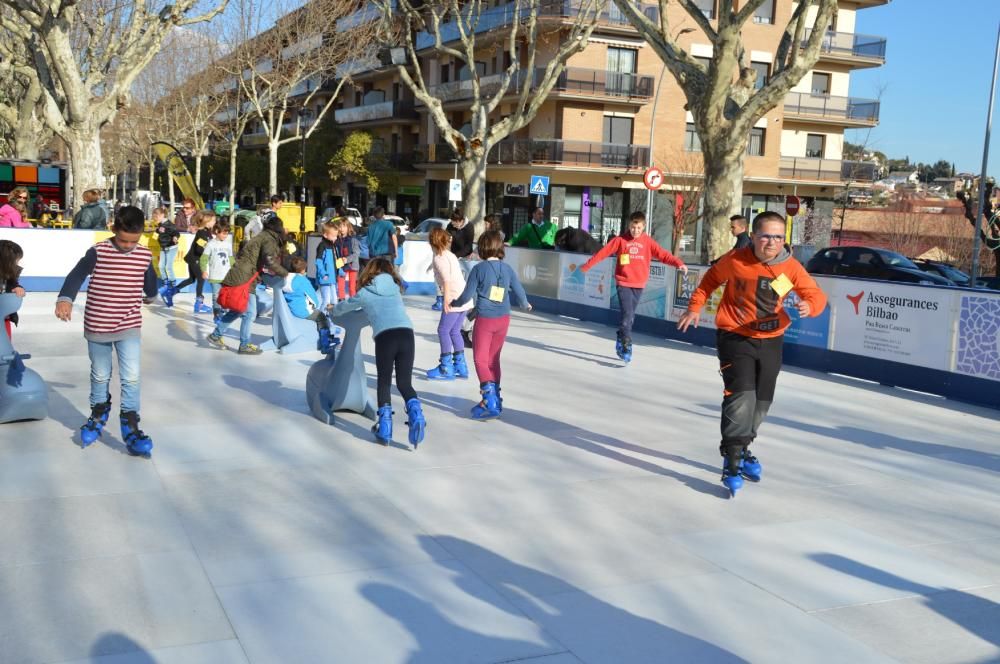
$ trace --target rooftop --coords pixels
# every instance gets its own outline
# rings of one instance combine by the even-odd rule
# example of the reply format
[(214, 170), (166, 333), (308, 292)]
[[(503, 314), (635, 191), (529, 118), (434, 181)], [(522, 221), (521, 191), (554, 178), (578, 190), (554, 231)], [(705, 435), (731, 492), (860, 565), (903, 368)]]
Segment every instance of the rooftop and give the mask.
[[(333, 428), (309, 417), (304, 398), (305, 374), (315, 355), (248, 357), (205, 348), (209, 319), (191, 316), (191, 295), (179, 296), (176, 310), (147, 307), (143, 337), (143, 426), (156, 442), (151, 461), (126, 457), (115, 424), (99, 443), (80, 451), (74, 440), (87, 408), (88, 362), (78, 314), (69, 325), (52, 316), (54, 294), (30, 293), (13, 340), (50, 385), (51, 417), (47, 421), (0, 425), (0, 620), (0, 662), (428, 663), (529, 661), (533, 664), (705, 662), (985, 662), (1000, 659), (1000, 510), (995, 509), (998, 472), (997, 411), (790, 367), (782, 374), (774, 407), (757, 444), (765, 478), (728, 501), (718, 480), (719, 369), (713, 351), (637, 335), (633, 365), (623, 369), (614, 358), (612, 328), (552, 316), (515, 313), (504, 353), (505, 412), (500, 422), (470, 422), (475, 383), (414, 381), (427, 408), (428, 438), (418, 451), (374, 445), (363, 417), (346, 413)], [(426, 368), (437, 360), (436, 319), (428, 297), (407, 298), (417, 331), (417, 365)], [(406, 430), (396, 394), (397, 441)]]

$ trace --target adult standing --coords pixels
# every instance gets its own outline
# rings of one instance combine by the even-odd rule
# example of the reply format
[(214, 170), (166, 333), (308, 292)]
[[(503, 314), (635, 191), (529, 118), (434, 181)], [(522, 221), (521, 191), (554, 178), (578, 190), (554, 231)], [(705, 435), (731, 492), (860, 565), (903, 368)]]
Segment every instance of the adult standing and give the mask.
[[(269, 213), (265, 213), (256, 215), (248, 222), (243, 231), (244, 241), (251, 239), (263, 231), (263, 218)], [(269, 203), (270, 207), (269, 212), (277, 216), (284, 202), (284, 198), (279, 194), (271, 195)]]
[(0, 207), (0, 227), (21, 228), (32, 228), (31, 224), (27, 219), (29, 193), (27, 189), (23, 187), (15, 187), (8, 195), (8, 202)]
[(737, 239), (733, 249), (740, 249), (752, 246), (753, 243), (748, 228), (748, 220), (743, 215), (733, 215), (730, 219), (730, 226), (732, 235)]
[(101, 203), (101, 190), (97, 188), (89, 188), (83, 192), (83, 205), (73, 218), (73, 228), (78, 229), (103, 230), (107, 228), (107, 212), (105, 208)]
[(263, 222), (263, 231), (252, 239), (241, 244), (239, 252), (226, 276), (222, 282), (222, 286), (239, 286), (250, 281), (250, 294), (246, 311), (242, 314), (227, 310), (218, 317), (215, 329), (207, 338), (208, 342), (218, 348), (226, 349), (223, 335), (228, 328), (237, 318), (241, 319), (239, 354), (248, 355), (258, 355), (262, 352), (260, 348), (251, 342), (251, 327), (257, 313), (255, 292), (259, 271), (283, 279), (289, 273), (283, 264), (283, 252), (285, 241), (285, 235), (282, 221), (274, 214), (267, 212)]
[(724, 382), (724, 398), (722, 403), (720, 452), (725, 459), (722, 480), (732, 495), (743, 485), (743, 478), (756, 482), (761, 478), (761, 463), (748, 450), (772, 402), (782, 359), (783, 334), (791, 321), (782, 304), (786, 295), (794, 290), (800, 299), (796, 307), (801, 317), (818, 316), (826, 306), (826, 296), (806, 270), (784, 247), (786, 219), (776, 212), (763, 212), (753, 220), (752, 246), (727, 252), (709, 269), (690, 298), (688, 310), (679, 320), (678, 327), (684, 333), (692, 324), (697, 327), (701, 309), (715, 290), (725, 283), (725, 288), (716, 316), (717, 353)]
[(374, 209), (373, 213), (374, 221), (368, 226), (367, 235), (367, 240), (370, 258), (385, 257), (393, 261), (398, 251), (398, 241), (395, 226), (392, 222), (384, 218), (385, 212), (383, 207), (379, 206)]
[(511, 240), (511, 246), (524, 246), (535, 249), (554, 249), (556, 226), (549, 221), (545, 221), (543, 208), (537, 207), (533, 212), (531, 222), (523, 226), (514, 236)]
[(456, 210), (451, 214), (450, 222), (446, 230), (452, 238), (450, 251), (459, 259), (466, 259), (470, 257), (473, 251), (475, 239), (474, 234), (474, 226), (468, 222), (461, 210)]
[(194, 218), (197, 211), (194, 200), (190, 198), (184, 198), (182, 202), (182, 208), (177, 213), (175, 217), (174, 224), (177, 230), (181, 232), (195, 232), (194, 223)]

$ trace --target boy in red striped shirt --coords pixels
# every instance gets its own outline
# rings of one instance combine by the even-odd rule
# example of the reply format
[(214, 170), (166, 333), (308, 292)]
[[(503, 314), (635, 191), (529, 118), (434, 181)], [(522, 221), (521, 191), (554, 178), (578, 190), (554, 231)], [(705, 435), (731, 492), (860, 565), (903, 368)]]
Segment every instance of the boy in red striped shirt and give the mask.
[(114, 236), (90, 248), (67, 277), (57, 299), (55, 315), (64, 322), (71, 319), (73, 302), (86, 279), (90, 277), (84, 314), (84, 333), (91, 362), (91, 416), (81, 428), (81, 440), (84, 447), (94, 442), (100, 435), (107, 422), (111, 408), (111, 399), (108, 387), (112, 371), (112, 353), (117, 353), (121, 388), (121, 407), (120, 418), (122, 438), (130, 455), (148, 457), (153, 445), (151, 439), (139, 428), (140, 376), (142, 304), (151, 301), (157, 294), (156, 274), (152, 264), (152, 252), (139, 244), (144, 227), (144, 217), (141, 210), (132, 206), (119, 208), (112, 228)]
[(644, 233), (646, 220), (643, 212), (637, 211), (631, 214), (629, 220), (629, 231), (627, 235), (615, 237), (589, 259), (579, 270), (585, 273), (599, 262), (612, 255), (617, 256), (615, 275), (621, 311), (621, 321), (617, 336), (616, 351), (620, 359), (630, 362), (632, 353), (631, 331), (635, 316), (635, 312), (643, 291), (649, 279), (651, 260), (655, 259), (665, 264), (673, 266), (687, 274), (687, 267), (683, 262), (661, 246), (650, 236)]

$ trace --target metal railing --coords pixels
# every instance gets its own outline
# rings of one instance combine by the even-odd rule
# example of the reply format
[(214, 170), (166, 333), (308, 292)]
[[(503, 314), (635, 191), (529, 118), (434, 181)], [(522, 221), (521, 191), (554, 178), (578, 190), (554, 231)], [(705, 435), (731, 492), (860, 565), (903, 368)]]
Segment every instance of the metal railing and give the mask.
[(872, 100), (797, 92), (787, 94), (784, 104), (785, 114), (792, 114), (817, 116), (875, 123), (879, 120), (880, 101)]
[[(653, 76), (593, 69), (568, 67), (557, 79), (552, 91), (612, 98), (618, 98), (649, 100), (653, 94)], [(432, 86), (429, 90), (431, 95), (444, 102), (458, 101), (471, 99), (474, 93), (471, 80), (459, 80)], [(503, 74), (494, 74), (479, 78), (480, 98), (487, 98), (496, 94), (502, 84)], [(519, 94), (520, 88), (527, 76), (527, 72), (519, 71), (512, 77), (507, 90), (507, 94)], [(536, 88), (544, 75), (544, 69), (536, 67), (531, 85)]]
[(415, 164), (426, 162), (423, 151), (419, 150), (411, 150), (401, 153), (391, 153), (379, 151), (373, 151), (370, 156), (372, 157), (372, 166), (377, 170), (400, 170), (411, 171), (415, 170)]
[(880, 171), (878, 164), (871, 162), (844, 160), (841, 167), (841, 180), (845, 182), (873, 182), (879, 179)]
[[(886, 38), (882, 37), (862, 34), (829, 31), (825, 34), (821, 47), (821, 53), (826, 53), (834, 55), (851, 56), (885, 62)], [(804, 38), (803, 47), (808, 40), (811, 30), (807, 30)]]
[[(479, 34), (511, 25), (516, 20), (525, 20), (531, 15), (531, 6), (522, 5), (519, 11), (513, 2), (485, 10), (467, 19), (463, 19), (466, 34)], [(573, 19), (580, 15), (584, 4), (581, 0), (542, 0), (538, 6), (537, 17)], [(610, 4), (609, 8), (600, 15), (599, 22), (606, 25), (626, 27), (630, 25), (628, 20), (614, 4)], [(460, 33), (455, 21), (441, 24), (440, 33), (443, 42), (447, 43), (459, 39)], [(435, 44), (434, 34), (422, 32), (416, 36), (415, 46), (418, 50), (431, 47)], [(658, 5), (642, 5), (640, 10), (651, 20), (658, 21)]]
[[(565, 165), (599, 168), (643, 168), (648, 164), (649, 146), (601, 143), (556, 139), (505, 139), (491, 149), (487, 159), (488, 163), (497, 165), (514, 164)], [(456, 157), (446, 142), (428, 146), (427, 163), (449, 163)]]
[(335, 121), (340, 124), (347, 124), (386, 119), (415, 119), (417, 115), (412, 101), (390, 101), (335, 110)]
[(842, 180), (842, 160), (802, 157), (788, 157), (782, 156), (779, 160), (779, 176), (785, 178), (815, 180), (837, 182)]

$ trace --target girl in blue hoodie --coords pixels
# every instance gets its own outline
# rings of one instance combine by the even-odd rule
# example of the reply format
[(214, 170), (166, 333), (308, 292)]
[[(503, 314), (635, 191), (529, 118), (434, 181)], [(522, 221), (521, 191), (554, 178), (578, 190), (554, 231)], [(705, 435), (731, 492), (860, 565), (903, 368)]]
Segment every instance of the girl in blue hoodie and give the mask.
[(397, 390), (405, 400), (410, 443), (415, 447), (424, 439), (425, 420), (417, 394), (412, 385), (412, 372), (415, 354), (415, 343), (413, 325), (406, 312), (402, 297), (402, 280), (396, 272), (391, 260), (384, 257), (376, 257), (369, 261), (359, 276), (357, 295), (338, 303), (334, 309), (334, 316), (357, 310), (363, 310), (371, 323), (374, 335), (377, 376), (378, 419), (372, 430), (380, 443), (388, 446), (392, 436), (392, 413), (390, 393), (393, 372), (395, 368)]

